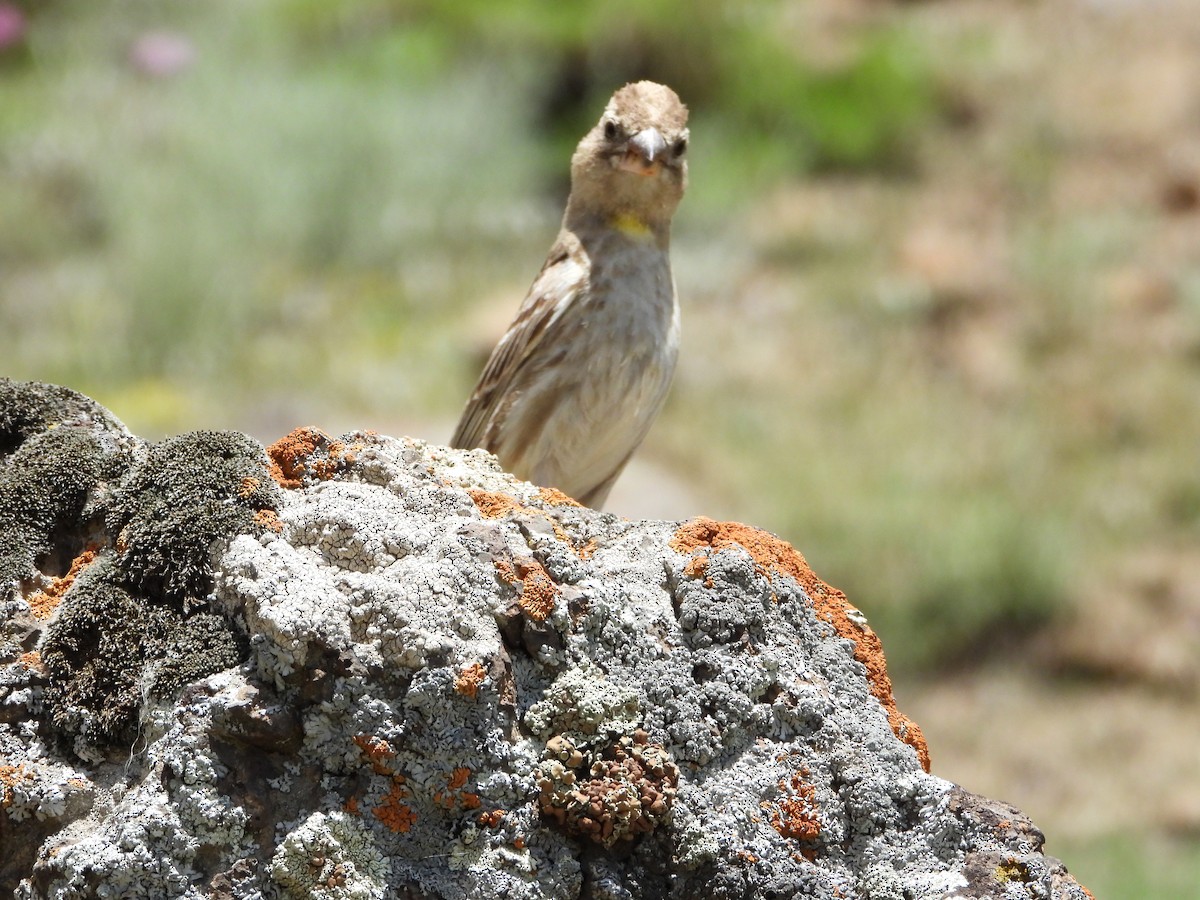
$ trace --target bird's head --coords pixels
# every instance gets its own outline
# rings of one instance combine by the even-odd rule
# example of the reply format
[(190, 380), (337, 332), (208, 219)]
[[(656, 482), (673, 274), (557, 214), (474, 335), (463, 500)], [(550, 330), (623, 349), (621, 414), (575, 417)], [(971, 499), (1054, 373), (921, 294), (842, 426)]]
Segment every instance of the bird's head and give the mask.
[(687, 186), (688, 109), (670, 88), (646, 80), (626, 85), (613, 94), (598, 123), (581, 140), (572, 159), (572, 189), (567, 218), (598, 218), (625, 231), (664, 234)]

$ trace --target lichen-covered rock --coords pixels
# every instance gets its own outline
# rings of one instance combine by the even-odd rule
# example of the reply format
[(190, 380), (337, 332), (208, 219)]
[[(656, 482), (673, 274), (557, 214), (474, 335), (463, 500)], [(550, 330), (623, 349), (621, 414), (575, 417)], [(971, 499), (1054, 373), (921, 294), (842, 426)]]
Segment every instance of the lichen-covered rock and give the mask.
[[(0, 890), (22, 897), (355, 898), (839, 898), (1046, 897), (1081, 900), (1088, 895), (1042, 848), (1042, 836), (1023, 816), (931, 776), (921, 731), (895, 708), (879, 642), (860, 613), (815, 577), (796, 551), (776, 537), (731, 522), (630, 522), (579, 507), (559, 493), (512, 480), (487, 455), (358, 433), (334, 439), (309, 429), (293, 433), (265, 453), (245, 437), (202, 432), (146, 447), (95, 410), (78, 428), (79, 478), (48, 481), (29, 472), (70, 469), (60, 451), (39, 471), (35, 416), (0, 412), (20, 439), (0, 444), (3, 484), (51, 485), (22, 506), (50, 510), (56, 524), (39, 532), (25, 516), (11, 575), (0, 679)], [(71, 543), (74, 567), (42, 570), (61, 542)]]
[(271, 880), (283, 889), (285, 895), (294, 898), (327, 898), (331, 900), (382, 900), (386, 895), (389, 866), (374, 844), (371, 832), (354, 817), (340, 810), (327, 814), (314, 812), (303, 824), (291, 831), (281, 843), (269, 866)]

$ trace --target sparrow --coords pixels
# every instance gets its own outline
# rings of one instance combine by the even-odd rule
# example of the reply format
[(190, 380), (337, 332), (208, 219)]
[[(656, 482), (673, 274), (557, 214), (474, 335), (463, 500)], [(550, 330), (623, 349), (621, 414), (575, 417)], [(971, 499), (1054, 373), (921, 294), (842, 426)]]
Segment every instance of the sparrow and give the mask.
[(672, 89), (646, 80), (625, 85), (613, 94), (597, 124), (581, 139), (571, 159), (571, 188), (559, 234), (520, 308), (483, 369), (452, 438), (452, 446), (465, 449), (481, 447), (496, 455), (503, 468), (522, 479), (559, 490), (585, 505), (600, 509), (619, 475), (645, 437), (665, 401), (677, 361), (680, 317), (669, 253), (671, 221), (687, 185), (688, 110)]

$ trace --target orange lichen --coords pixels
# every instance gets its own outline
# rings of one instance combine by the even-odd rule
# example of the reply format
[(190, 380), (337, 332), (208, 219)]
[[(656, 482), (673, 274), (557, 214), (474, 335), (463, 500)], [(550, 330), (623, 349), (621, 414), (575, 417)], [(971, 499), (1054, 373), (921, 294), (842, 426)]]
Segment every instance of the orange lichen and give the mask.
[(238, 496), (243, 499), (248, 498), (254, 494), (261, 485), (261, 481), (257, 478), (250, 476), (244, 476), (240, 482)]
[(274, 510), (266, 509), (261, 509), (256, 512), (254, 516), (255, 523), (264, 529), (269, 530), (277, 534), (283, 533), (283, 524)]
[(469, 792), (462, 792), (459, 796), (459, 801), (464, 809), (478, 809), (481, 805), (481, 799), (477, 794)]
[(394, 769), (385, 762), (395, 756), (394, 750), (386, 740), (367, 734), (358, 734), (352, 739), (371, 765), (374, 772), (381, 775), (393, 775)]
[(517, 602), (526, 615), (537, 621), (544, 621), (553, 609), (558, 592), (558, 588), (540, 563), (530, 557), (511, 561), (500, 559), (493, 562), (501, 579), (514, 586), (521, 585), (521, 592)]
[(478, 824), (484, 827), (493, 828), (498, 827), (505, 814), (504, 810), (498, 809), (478, 814), (477, 820)]
[(55, 596), (51, 596), (47, 591), (39, 591), (27, 599), (33, 614), (38, 620), (46, 620), (51, 616), (61, 601), (61, 597)]
[(451, 810), (458, 806), (465, 810), (478, 809), (482, 804), (480, 797), (474, 793), (462, 790), (469, 780), (472, 773), (469, 767), (459, 767), (453, 768), (447, 780), (447, 790), (433, 792), (433, 802), (438, 806), (447, 810)]
[(321, 480), (332, 479), (339, 470), (353, 463), (366, 444), (359, 442), (348, 446), (344, 441), (336, 440), (319, 429), (305, 427), (296, 429), (267, 448), (266, 452), (270, 460), (269, 473), (283, 487), (289, 489), (299, 488), (302, 484), (304, 475), (308, 473)]
[(328, 480), (335, 476), (339, 469), (354, 463), (358, 453), (366, 446), (362, 442), (347, 446), (344, 441), (336, 440), (330, 443), (327, 449), (327, 457), (316, 460), (312, 463), (314, 474), (322, 480)]
[[(790, 790), (788, 783), (781, 781), (778, 788), (786, 794), (782, 799), (773, 804), (771, 819), (772, 826), (784, 837), (808, 842), (816, 841), (820, 837), (821, 825), (818, 817), (819, 809), (815, 799), (815, 787), (803, 779), (810, 773), (802, 768), (798, 773), (792, 775), (790, 781)], [(808, 858), (808, 853), (801, 851)]]
[(515, 498), (504, 493), (487, 491), (479, 489), (469, 489), (468, 493), (484, 518), (493, 519), (502, 517), (510, 512), (522, 510), (526, 508)]
[(480, 686), (486, 678), (487, 672), (479, 662), (474, 662), (459, 672), (455, 681), (455, 688), (456, 692), (473, 700), (476, 698)]
[(695, 578), (704, 577), (707, 569), (709, 558), (702, 554), (698, 554), (690, 559), (684, 568), (684, 574), (690, 577)]
[(686, 555), (703, 548), (718, 550), (736, 546), (748, 551), (760, 572), (768, 576), (790, 576), (801, 586), (811, 601), (818, 616), (833, 626), (839, 635), (853, 642), (855, 658), (866, 667), (872, 693), (884, 707), (890, 724), (899, 739), (913, 747), (925, 771), (930, 770), (930, 758), (927, 744), (919, 726), (898, 711), (896, 706), (881, 642), (872, 629), (864, 623), (860, 624), (861, 615), (847, 600), (844, 593), (823, 583), (813, 572), (800, 552), (789, 543), (769, 533), (740, 523), (721, 522), (701, 517), (682, 524), (670, 541), (671, 548)]
[(330, 436), (318, 429), (304, 427), (296, 429), (266, 448), (270, 463), (269, 472), (276, 482), (286, 489), (299, 488), (302, 484), (302, 477), (307, 469), (306, 461), (321, 445), (328, 445), (331, 440)]
[(526, 845), (526, 840), (523, 835), (519, 835), (514, 838), (513, 842), (513, 846), (518, 850), (523, 850)]
[[(468, 493), (484, 518), (491, 519), (500, 518), (510, 513), (525, 513), (545, 515), (544, 511), (525, 506), (517, 499), (507, 494), (476, 489), (469, 489)], [(588, 559), (596, 549), (596, 541), (592, 539), (582, 546), (576, 544), (561, 523), (551, 518), (550, 523), (556, 537), (571, 548), (581, 559)], [(557, 489), (549, 488), (539, 488), (538, 499), (550, 506), (579, 506), (579, 504)]]
[(395, 782), (382, 802), (372, 809), (372, 814), (391, 831), (398, 833), (408, 833), (417, 820), (416, 814), (409, 806), (401, 801), (407, 797), (407, 791), (402, 782)]
[(352, 815), (359, 815), (359, 799), (357, 794), (353, 794), (347, 799), (343, 805), (343, 809)]
[(98, 547), (90, 546), (74, 559), (67, 574), (53, 580), (49, 586), (31, 596), (28, 601), (35, 618), (42, 620), (48, 619), (55, 611), (66, 593), (80, 574), (95, 561), (98, 555)]
[(326, 458), (314, 460), (311, 465), (315, 475), (322, 480), (327, 480), (333, 477), (345, 450), (345, 443), (339, 440), (333, 440), (327, 448), (328, 455)]
[(555, 506), (560, 506), (583, 507), (580, 503), (556, 488), (544, 487), (540, 487), (538, 493), (539, 498), (548, 505)]
[(0, 783), (8, 786), (12, 786), (22, 781), (32, 780), (34, 776), (31, 772), (27, 771), (25, 763), (19, 763), (16, 765), (4, 764), (0, 764)]
[(39, 673), (43, 673), (46, 671), (45, 666), (38, 651), (31, 651), (20, 654), (17, 659), (18, 664), (27, 669)]

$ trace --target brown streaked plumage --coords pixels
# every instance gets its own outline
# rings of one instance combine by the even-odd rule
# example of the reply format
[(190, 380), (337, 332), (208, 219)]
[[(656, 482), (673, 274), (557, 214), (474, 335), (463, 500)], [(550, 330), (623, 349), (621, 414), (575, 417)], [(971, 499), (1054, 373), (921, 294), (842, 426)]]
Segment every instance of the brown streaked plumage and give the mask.
[(561, 490), (588, 506), (599, 507), (662, 407), (673, 373), (678, 349), (679, 315), (669, 257), (669, 224), (686, 187), (687, 110), (671, 89), (648, 81), (621, 87), (610, 100), (599, 122), (582, 138), (571, 160), (572, 185), (560, 233), (509, 329), (494, 350), (466, 406), (451, 442), (454, 447), (488, 449), (517, 477)]

